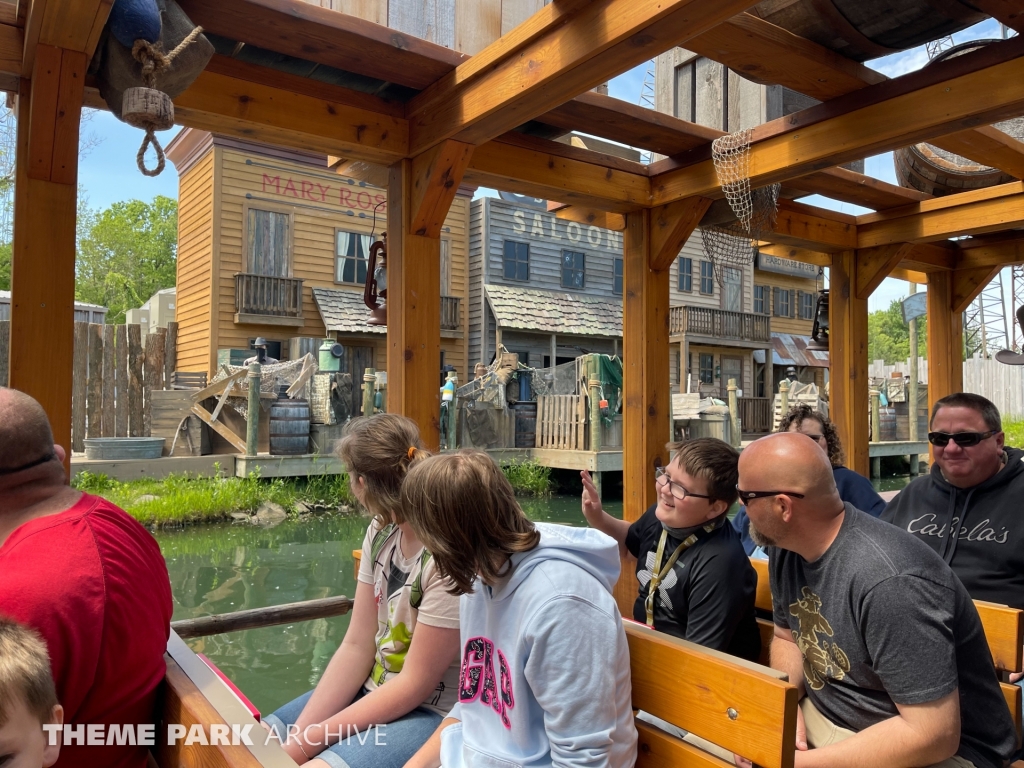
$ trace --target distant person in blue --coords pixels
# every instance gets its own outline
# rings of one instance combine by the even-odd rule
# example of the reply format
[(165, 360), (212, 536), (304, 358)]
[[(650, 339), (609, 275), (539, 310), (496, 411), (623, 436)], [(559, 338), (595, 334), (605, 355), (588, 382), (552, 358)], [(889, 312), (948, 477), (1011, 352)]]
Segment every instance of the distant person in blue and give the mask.
[[(835, 428), (827, 416), (804, 403), (790, 409), (780, 422), (778, 432), (797, 432), (806, 435), (816, 442), (828, 457), (833, 470), (834, 479), (841, 500), (877, 518), (885, 511), (886, 503), (877, 493), (867, 478), (845, 467), (845, 453)], [(764, 554), (749, 536), (749, 520), (745, 507), (741, 507), (731, 523), (740, 534), (743, 547), (748, 555), (763, 558)]]

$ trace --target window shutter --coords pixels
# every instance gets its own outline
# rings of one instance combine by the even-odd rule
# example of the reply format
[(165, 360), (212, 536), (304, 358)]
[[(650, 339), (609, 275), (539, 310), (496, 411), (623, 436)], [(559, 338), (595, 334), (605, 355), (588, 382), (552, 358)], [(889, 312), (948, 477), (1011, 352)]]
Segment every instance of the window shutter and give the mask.
[(780, 289), (777, 287), (772, 287), (772, 312), (773, 316), (779, 316), (780, 298)]
[(789, 302), (789, 317), (793, 318), (797, 317), (796, 306), (796, 291), (790, 289), (789, 294), (790, 301)]
[(796, 293), (796, 299), (795, 303), (796, 307), (796, 316), (802, 319), (804, 318), (803, 301), (804, 292), (797, 290)]

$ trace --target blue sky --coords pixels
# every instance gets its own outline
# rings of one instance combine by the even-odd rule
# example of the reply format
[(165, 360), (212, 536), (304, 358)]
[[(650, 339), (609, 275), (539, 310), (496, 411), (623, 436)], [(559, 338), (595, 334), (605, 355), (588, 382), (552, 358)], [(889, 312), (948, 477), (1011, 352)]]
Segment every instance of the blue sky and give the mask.
[[(106, 112), (92, 112), (84, 130), (94, 138), (94, 146), (80, 162), (80, 182), (92, 208), (104, 208), (117, 201), (135, 198), (149, 200), (158, 194), (176, 198), (178, 193), (178, 179), (173, 164), (168, 161), (166, 170), (156, 179), (145, 177), (137, 170), (135, 158), (143, 137), (142, 132), (118, 121)], [(928, 61), (924, 46), (870, 62), (869, 66), (891, 77), (918, 69)], [(643, 64), (609, 82), (609, 92), (611, 96), (638, 104), (647, 64)], [(908, 285), (903, 281), (888, 278), (873, 295), (869, 303), (869, 310), (886, 308), (892, 300), (906, 296)], [(865, 172), (869, 175), (896, 184), (891, 152), (866, 159)], [(954, 36), (956, 42), (999, 37), (999, 24), (990, 19)], [(809, 203), (850, 213), (863, 212), (858, 207), (817, 196), (804, 199)], [(158, 134), (163, 143), (169, 143), (176, 131), (172, 130)]]

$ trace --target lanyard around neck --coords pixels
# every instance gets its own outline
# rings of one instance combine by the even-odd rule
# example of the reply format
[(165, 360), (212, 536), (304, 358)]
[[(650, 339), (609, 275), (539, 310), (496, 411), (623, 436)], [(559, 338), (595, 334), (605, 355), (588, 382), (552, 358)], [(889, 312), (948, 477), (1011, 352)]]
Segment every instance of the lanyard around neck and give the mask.
[[(661, 566), (663, 556), (668, 535), (667, 531), (663, 529), (659, 540), (645, 604), (647, 625), (654, 628), (654, 614), (655, 596), (660, 585), (665, 576), (669, 573), (677, 561), (682, 552), (694, 545), (698, 540), (698, 532), (692, 534), (676, 547), (665, 566)], [(716, 526), (712, 524), (703, 526), (702, 530), (706, 532), (712, 532)]]

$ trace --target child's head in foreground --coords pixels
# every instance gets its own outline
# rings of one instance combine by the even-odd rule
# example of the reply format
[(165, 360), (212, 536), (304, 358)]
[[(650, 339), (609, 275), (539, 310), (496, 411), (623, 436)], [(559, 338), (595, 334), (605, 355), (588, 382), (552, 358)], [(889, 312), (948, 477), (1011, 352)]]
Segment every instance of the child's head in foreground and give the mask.
[(511, 485), (501, 470), (490, 456), (480, 451), (462, 450), (456, 452), (433, 456), (418, 462), (409, 471), (402, 486), (402, 510), (405, 518), (433, 557), (440, 572), (451, 579), (458, 594), (470, 593), (477, 574), (491, 585), (506, 574), (510, 555), (534, 549), (540, 539), (540, 534), (518, 505)]
[(55, 763), (59, 754), (59, 738), (57, 745), (50, 745), (48, 735), (43, 729), (43, 724), (62, 724), (64, 711), (57, 701), (48, 654), (44, 643), (34, 631), (0, 616), (0, 765), (4, 768), (48, 768)]

